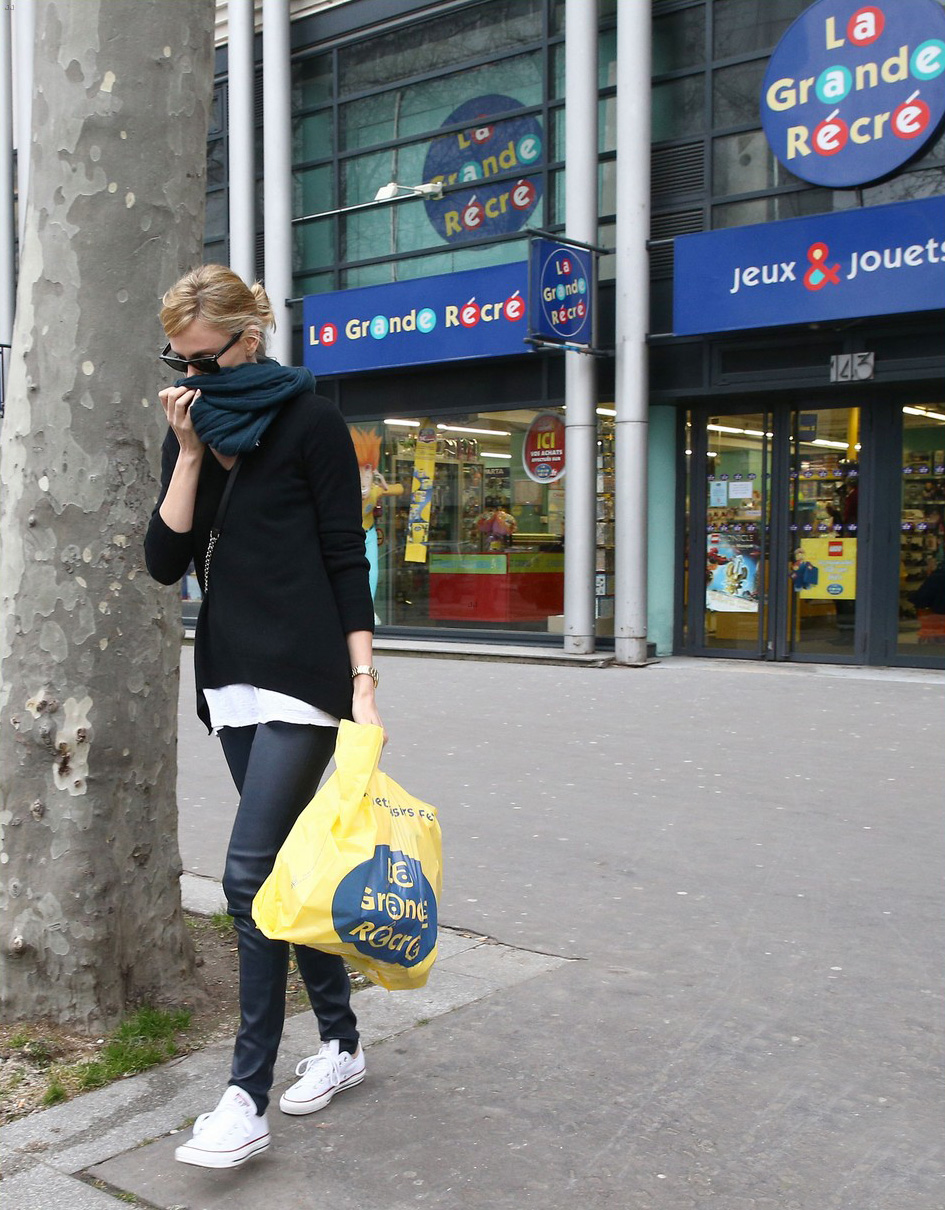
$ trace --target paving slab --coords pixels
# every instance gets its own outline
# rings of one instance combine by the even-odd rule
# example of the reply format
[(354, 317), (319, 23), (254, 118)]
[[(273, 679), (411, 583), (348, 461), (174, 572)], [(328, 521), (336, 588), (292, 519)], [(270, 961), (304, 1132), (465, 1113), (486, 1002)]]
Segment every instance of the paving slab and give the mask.
[[(941, 1128), (943, 1024), (941, 829), (945, 767), (945, 675), (920, 671), (671, 659), (639, 669), (381, 655), (381, 710), (390, 735), (385, 771), (441, 810), (445, 859), (443, 953), (426, 992), (358, 992), (370, 1077), (313, 1118), (287, 1120), (275, 1109), (273, 1151), (236, 1173), (207, 1173), (174, 1164), (175, 1129), (217, 1100), (229, 1046), (213, 1049), (4, 1128), (0, 1135), (18, 1198), (49, 1173), (96, 1173), (114, 1192), (157, 1207), (370, 1210), (418, 1206), (530, 1210), (941, 1210), (945, 1203), (945, 1150)], [(213, 902), (235, 801), (218, 748), (192, 719), (185, 654), (181, 739), (181, 847), (190, 890)], [(291, 1019), (276, 1079), (287, 1084), (296, 1058), (315, 1047), (308, 1016)]]
[[(87, 1204), (67, 1197), (53, 1200), (49, 1190), (72, 1180), (76, 1198), (106, 1196), (74, 1179), (77, 1173), (105, 1179), (127, 1193), (140, 1192), (115, 1181), (113, 1169), (100, 1167), (104, 1162), (127, 1153), (139, 1167), (147, 1144), (154, 1139), (175, 1139), (184, 1124), (215, 1104), (225, 1086), (232, 1043), (228, 1042), (209, 1047), (150, 1071), (9, 1124), (0, 1130), (5, 1166), (3, 1195), (18, 1189), (17, 1199), (6, 1204), (17, 1207), (35, 1204), (49, 1209), (63, 1205), (82, 1207)], [(568, 961), (551, 955), (521, 953), (508, 960), (507, 948), (484, 937), (444, 929), (440, 932), (438, 957), (426, 987), (409, 992), (389, 993), (376, 986), (357, 992), (354, 1003), (367, 1050), (426, 1024), (437, 1017), (496, 993), (500, 989), (546, 974)], [(318, 1048), (317, 1028), (313, 1017), (305, 1012), (288, 1018), (276, 1071), (277, 1086), (291, 1083), (297, 1061)], [(88, 1201), (90, 1210), (98, 1210), (100, 1202)]]

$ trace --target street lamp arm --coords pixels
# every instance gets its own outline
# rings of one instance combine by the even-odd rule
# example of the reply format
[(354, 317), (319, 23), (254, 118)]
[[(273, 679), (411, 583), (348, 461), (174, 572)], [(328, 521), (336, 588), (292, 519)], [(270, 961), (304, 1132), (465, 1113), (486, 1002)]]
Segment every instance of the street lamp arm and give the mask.
[(429, 182), (416, 186), (405, 186), (392, 182), (379, 188), (373, 200), (366, 202), (301, 216), (291, 219), (293, 225), (354, 212), (365, 209), (423, 198), (430, 200), (440, 200), (443, 195), (443, 187), (441, 182)]

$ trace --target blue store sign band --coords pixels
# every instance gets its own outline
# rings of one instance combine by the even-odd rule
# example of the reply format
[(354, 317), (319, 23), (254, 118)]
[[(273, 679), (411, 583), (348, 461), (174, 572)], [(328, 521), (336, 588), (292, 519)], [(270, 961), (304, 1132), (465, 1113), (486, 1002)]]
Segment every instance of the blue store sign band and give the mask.
[(317, 377), (353, 372), (476, 358), (531, 354), (534, 336), (589, 347), (593, 333), (594, 253), (544, 239), (535, 241), (531, 266), (525, 261), (377, 286), (306, 296), (303, 303), (304, 363)]
[(682, 335), (945, 308), (945, 196), (916, 201), (678, 237), (675, 243), (674, 288), (674, 332)]

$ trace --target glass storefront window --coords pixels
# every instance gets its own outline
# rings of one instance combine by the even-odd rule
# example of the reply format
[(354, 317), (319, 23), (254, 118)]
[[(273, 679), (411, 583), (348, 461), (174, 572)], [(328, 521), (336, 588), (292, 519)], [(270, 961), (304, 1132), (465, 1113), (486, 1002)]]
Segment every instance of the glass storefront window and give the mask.
[(917, 171), (901, 173), (889, 180), (862, 189), (863, 205), (870, 206), (902, 201), (907, 201), (939, 195), (945, 192), (945, 167), (929, 167)]
[(562, 408), (539, 412), (523, 409), (471, 414), (430, 422), (422, 416), (384, 419), (350, 425), (362, 472), (362, 494), (376, 616), (383, 624), (534, 631), (560, 633), (564, 582), (564, 508), (563, 447)]
[(656, 76), (673, 71), (701, 65), (705, 55), (705, 7), (687, 9), (660, 16), (658, 4), (654, 8), (652, 54), (652, 74)]
[(449, 69), (453, 65), (480, 57), (487, 60), (499, 45), (507, 50), (538, 42), (542, 39), (542, 18), (543, 0), (489, 0), (484, 3), (425, 21), (413, 21), (393, 31), (344, 47), (338, 53), (339, 93), (345, 95), (383, 87), (399, 80)]
[(786, 183), (782, 178), (784, 172), (779, 172), (779, 163), (774, 156), (762, 131), (756, 130), (713, 139), (713, 192), (715, 196), (722, 196), (758, 192)]
[(714, 206), (712, 212), (712, 228), (721, 228), (774, 221), (782, 219), (829, 212), (853, 207), (856, 203), (856, 196), (850, 191), (835, 191), (817, 188), (811, 188), (760, 198), (756, 198)]
[(598, 108), (598, 127), (599, 143), (598, 148), (599, 152), (616, 151), (616, 97), (601, 98)]
[(227, 170), (225, 145), (222, 139), (208, 143), (207, 152), (207, 183), (208, 189), (225, 186), (227, 182)]
[[(326, 269), (334, 265), (335, 259), (334, 226), (336, 221), (332, 218), (308, 222), (298, 225), (293, 229), (294, 273), (299, 274), (310, 274), (313, 270)], [(296, 288), (301, 289), (301, 283), (297, 280)]]
[(510, 240), (505, 242), (465, 249), (446, 250), (425, 255), (399, 259), (390, 259), (363, 266), (356, 266), (342, 272), (342, 288), (383, 284), (394, 281), (413, 279), (491, 265), (524, 261), (527, 257), (527, 250), (523, 240)]
[(604, 88), (617, 85), (617, 51), (616, 28), (600, 31), (598, 42), (598, 88)]
[(611, 215), (616, 213), (616, 171), (617, 165), (615, 160), (608, 160), (599, 164), (599, 178), (598, 183), (599, 215)]
[(760, 90), (767, 65), (767, 60), (758, 60), (718, 70), (713, 73), (712, 89), (713, 105), (713, 128), (719, 128), (758, 122)]
[(293, 216), (298, 217), (332, 208), (332, 171), (330, 165), (322, 165), (312, 168), (293, 172)]
[[(346, 104), (341, 111), (341, 139), (343, 148), (352, 150), (435, 131), (448, 120), (460, 98), (508, 96), (513, 103), (502, 107), (508, 112), (542, 103), (542, 69), (540, 56), (537, 52), (468, 69), (462, 72), (369, 96)], [(490, 108), (490, 117), (503, 112), (493, 104)]]
[(615, 420), (616, 410), (613, 404), (597, 407), (598, 424), (597, 447), (595, 589), (595, 634), (611, 636), (614, 632), (615, 514)]
[(293, 119), (292, 126), (292, 154), (294, 163), (303, 162), (329, 157), (333, 153), (332, 115), (330, 110), (324, 110)]
[(332, 99), (332, 68), (330, 55), (317, 55), (294, 61), (292, 65), (291, 99), (292, 109), (297, 111), (327, 102)]
[(225, 101), (223, 87), (216, 87), (214, 92), (208, 122), (208, 136), (212, 138), (222, 134), (224, 129)]
[(653, 85), (652, 94), (652, 142), (657, 143), (700, 133), (705, 129), (704, 76), (700, 74)]
[(223, 189), (207, 193), (206, 204), (205, 227), (205, 242), (224, 239), (227, 231), (227, 193)]
[(901, 499), (898, 651), (900, 655), (941, 656), (945, 651), (945, 462), (945, 405), (927, 405), (903, 406), (902, 494)]
[(713, 0), (713, 35), (715, 58), (724, 58), (768, 51), (774, 47), (793, 20), (810, 5), (810, 0)]

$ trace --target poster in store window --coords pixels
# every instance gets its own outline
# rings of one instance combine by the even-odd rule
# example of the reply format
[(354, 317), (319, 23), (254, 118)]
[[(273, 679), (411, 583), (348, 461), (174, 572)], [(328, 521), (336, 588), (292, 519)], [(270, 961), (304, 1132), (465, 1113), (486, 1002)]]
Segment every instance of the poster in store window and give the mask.
[(853, 600), (856, 595), (856, 538), (808, 538), (797, 548), (791, 571), (791, 578), (797, 595), (805, 599), (830, 600)]
[(716, 612), (758, 613), (758, 597), (760, 550), (755, 536), (751, 534), (711, 531), (707, 538), (706, 584), (706, 610)]
[(525, 435), (522, 448), (522, 462), (525, 473), (532, 481), (545, 485), (553, 484), (564, 476), (566, 467), (565, 448), (565, 423), (556, 413), (544, 412), (535, 416)]
[(427, 560), (429, 531), (432, 504), (437, 432), (431, 421), (427, 419), (422, 424), (417, 434), (404, 561), (425, 564)]

